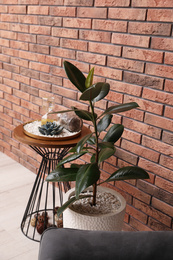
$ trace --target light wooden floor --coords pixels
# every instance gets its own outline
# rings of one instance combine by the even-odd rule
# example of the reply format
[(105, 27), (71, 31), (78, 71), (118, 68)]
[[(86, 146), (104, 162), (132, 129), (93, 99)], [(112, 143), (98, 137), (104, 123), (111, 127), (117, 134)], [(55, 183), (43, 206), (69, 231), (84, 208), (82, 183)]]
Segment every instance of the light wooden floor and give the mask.
[(35, 174), (31, 172), (27, 169), (21, 165), (4, 154), (0, 152), (0, 260), (38, 260), (39, 243), (33, 241), (29, 239), (24, 236), (20, 229), (20, 225), (24, 212), (35, 178)]

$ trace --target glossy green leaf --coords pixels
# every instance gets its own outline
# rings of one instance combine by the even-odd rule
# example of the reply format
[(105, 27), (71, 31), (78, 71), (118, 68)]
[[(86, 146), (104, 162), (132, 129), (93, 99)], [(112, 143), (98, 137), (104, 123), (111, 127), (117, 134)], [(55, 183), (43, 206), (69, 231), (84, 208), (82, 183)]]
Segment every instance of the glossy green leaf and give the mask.
[(88, 197), (92, 197), (92, 195), (88, 195), (90, 194), (86, 195), (79, 195), (79, 196), (77, 199), (75, 196), (70, 198), (69, 200), (60, 207), (58, 208), (57, 213), (58, 217), (60, 217), (60, 216), (64, 211), (65, 210), (72, 204), (76, 201), (80, 199), (87, 198)]
[(78, 110), (77, 108), (73, 107), (74, 111), (78, 117), (82, 118), (83, 119), (88, 121), (92, 121), (93, 120), (93, 116), (92, 113), (85, 110)]
[(77, 174), (76, 179), (76, 196), (78, 199), (79, 194), (88, 187), (96, 183), (100, 176), (100, 171), (98, 167), (97, 163), (92, 163), (90, 164), (86, 164), (81, 167), (80, 168)]
[(100, 87), (100, 92), (98, 96), (92, 101), (95, 102), (96, 102), (102, 99), (108, 94), (110, 89), (110, 85), (107, 83), (102, 82), (98, 82), (97, 84), (96, 82), (96, 85), (99, 89)]
[(137, 107), (139, 107), (137, 103), (135, 102), (129, 102), (131, 103), (127, 103), (115, 106), (112, 106), (106, 109), (105, 112), (100, 116), (104, 116), (102, 115), (107, 114), (118, 113), (127, 111)]
[(75, 85), (78, 89), (78, 90), (82, 92), (85, 91), (86, 88), (85, 85), (86, 78), (82, 72), (75, 66), (71, 63), (67, 61), (64, 61), (64, 68), (67, 75), (67, 76), (74, 86)]
[(100, 132), (106, 130), (106, 129), (110, 124), (113, 116), (108, 114), (106, 115), (98, 122), (97, 127), (98, 132)]
[(91, 86), (92, 86), (93, 79), (94, 73), (94, 68), (92, 68), (89, 73), (86, 79), (85, 83), (85, 87), (88, 88)]
[(115, 153), (115, 147), (114, 149), (108, 148), (104, 148), (106, 149), (102, 149), (99, 154), (98, 164), (99, 162), (99, 164), (110, 157)]
[(124, 126), (120, 124), (114, 124), (108, 131), (104, 138), (103, 137), (103, 142), (110, 142), (114, 143), (120, 138), (123, 133), (124, 129)]
[(121, 168), (113, 173), (106, 181), (106, 182), (113, 181), (121, 180), (136, 179), (148, 179), (149, 177), (148, 173), (143, 169), (139, 167), (135, 166), (129, 166)]
[(54, 170), (47, 176), (46, 181), (53, 182), (59, 182), (74, 181), (76, 180), (76, 176), (79, 169), (79, 168), (75, 167), (77, 168), (65, 168), (59, 167)]
[(88, 101), (92, 101), (94, 98), (98, 96), (100, 92), (100, 88), (96, 88), (96, 85), (92, 85), (92, 86), (85, 90), (80, 97), (80, 100)]
[(86, 151), (82, 151), (79, 153), (75, 153), (66, 157), (59, 162), (56, 168), (57, 168), (65, 164), (66, 163), (70, 162), (81, 157), (82, 156), (86, 153), (88, 152)]
[(95, 136), (91, 136), (87, 141), (88, 144), (93, 145), (96, 143), (96, 139)]
[(89, 134), (80, 139), (81, 140), (77, 143), (76, 148), (76, 152), (79, 153), (82, 149), (85, 144), (86, 144), (87, 140), (91, 137), (92, 133), (90, 134)]
[(109, 148), (114, 149), (114, 144), (111, 142), (100, 142), (102, 143), (98, 143), (98, 147), (101, 149), (105, 148)]

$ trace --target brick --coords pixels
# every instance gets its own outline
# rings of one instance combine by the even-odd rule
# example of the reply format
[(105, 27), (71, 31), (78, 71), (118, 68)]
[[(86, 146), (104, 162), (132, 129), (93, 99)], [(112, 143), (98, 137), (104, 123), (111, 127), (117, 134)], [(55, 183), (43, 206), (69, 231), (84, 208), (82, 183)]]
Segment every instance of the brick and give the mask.
[(59, 6), (58, 7), (56, 6), (52, 7), (50, 7), (50, 15), (60, 16), (61, 17), (66, 16), (64, 17), (68, 16), (71, 17), (75, 17), (76, 8), (74, 7), (69, 7), (61, 6), (63, 7)]
[(121, 145), (122, 148), (133, 153), (139, 155), (137, 156), (143, 157), (147, 159), (150, 159), (151, 161), (158, 162), (159, 157), (159, 153), (146, 148), (142, 146), (123, 139)]
[(36, 34), (50, 35), (51, 31), (51, 28), (47, 26), (40, 26), (34, 25), (30, 25), (30, 33), (33, 34), (31, 33)]
[(166, 79), (165, 81), (165, 85), (164, 90), (169, 92), (173, 92), (173, 86), (172, 88), (173, 84), (173, 81), (169, 80)]
[(148, 9), (147, 18), (148, 21), (152, 21), (165, 22), (173, 22), (173, 10), (171, 9)]
[(111, 88), (111, 90), (112, 90), (128, 94), (135, 96), (139, 96), (141, 95), (142, 87), (129, 84), (122, 82), (120, 82), (112, 80), (107, 80), (107, 83), (109, 83)]
[(171, 38), (165, 38), (153, 37), (151, 41), (151, 48), (155, 49), (159, 49), (164, 50), (173, 51), (173, 39)]
[(9, 47), (9, 45), (10, 41), (6, 39), (0, 39), (0, 45), (3, 46)]
[(22, 33), (18, 33), (17, 36), (17, 40), (21, 41), (28, 42), (36, 43), (36, 35), (26, 34)]
[(169, 93), (166, 93), (162, 91), (158, 90), (151, 89), (147, 88), (146, 88), (142, 90), (144, 91), (143, 92), (142, 97), (147, 99), (162, 103), (164, 104), (164, 103), (168, 105), (173, 105), (173, 94)]
[(50, 83), (56, 84), (60, 86), (62, 86), (62, 78), (57, 77), (49, 74), (41, 73), (40, 74), (40, 80), (43, 81)]
[(152, 200), (152, 206), (164, 213), (168, 215), (169, 216), (173, 217), (173, 207), (153, 197)]
[(139, 109), (141, 109), (145, 111), (147, 111), (160, 115), (162, 115), (163, 111), (163, 106), (162, 104), (158, 104), (158, 103), (146, 100), (139, 98), (134, 97), (125, 95), (124, 98), (124, 102), (126, 103), (131, 102), (135, 102), (139, 105)]
[(37, 38), (37, 43), (40, 44), (55, 46), (59, 46), (59, 41), (60, 43), (59, 39), (51, 36), (44, 36), (38, 35)]
[(27, 42), (13, 41), (11, 39), (10, 43), (10, 47), (13, 48), (20, 50), (28, 50), (28, 43)]
[[(11, 102), (9, 102), (9, 101), (5, 100), (5, 96), (4, 99), (1, 100), (1, 105), (4, 107), (5, 110), (5, 107), (11, 109), (12, 108), (12, 105)], [(6, 95), (5, 95), (6, 96)]]
[(157, 35), (170, 36), (171, 24), (159, 23), (149, 23), (129, 22), (128, 32), (130, 33), (139, 34)]
[(10, 71), (15, 73), (19, 73), (19, 66), (14, 65), (5, 63), (3, 63), (3, 69), (7, 71)]
[(22, 99), (21, 102), (21, 106), (25, 108), (29, 108), (29, 110), (35, 112), (39, 113), (39, 106), (35, 105), (32, 103)]
[(65, 18), (67, 17), (63, 18), (63, 27), (81, 28), (90, 29), (91, 27), (91, 19), (71, 18)]
[(77, 55), (77, 60), (84, 62), (87, 62), (91, 64), (94, 63), (92, 64), (106, 65), (106, 56), (97, 54), (88, 53), (84, 52), (79, 52), (78, 50)]
[(57, 56), (65, 58), (75, 59), (75, 52), (76, 51), (72, 50), (61, 48), (52, 47), (50, 53), (52, 56)]
[(165, 1), (159, 0), (139, 0), (141, 1), (136, 0), (132, 0), (132, 6), (137, 7), (173, 7), (173, 5), (172, 0), (163, 0)]
[(163, 87), (163, 81), (164, 83), (163, 79), (157, 78), (158, 77), (153, 77), (142, 74), (138, 74), (125, 71), (124, 74), (124, 81), (130, 83), (142, 86), (146, 86), (147, 88), (147, 86), (151, 88), (161, 89), (162, 91)]
[[(30, 86), (24, 85), (26, 84), (21, 84), (21, 91), (28, 93), (28, 94), (38, 96), (39, 92), (39, 90)], [(30, 99), (35, 98), (32, 96), (30, 96)]]
[(144, 9), (127, 8), (126, 8), (109, 8), (108, 18), (114, 19), (133, 20), (145, 20), (146, 12), (146, 10)]
[(36, 44), (29, 44), (29, 51), (39, 53), (45, 54), (49, 54), (49, 46), (47, 46)]
[(16, 32), (8, 31), (1, 31), (1, 37), (4, 38), (11, 39), (15, 39), (13, 40), (17, 39), (17, 33)]
[(115, 6), (129, 6), (130, 4), (130, 0), (115, 0), (117, 1), (111, 0), (95, 0), (95, 6), (112, 6), (110, 7)]
[(127, 128), (135, 131), (139, 133), (145, 134), (152, 137), (159, 139), (161, 134), (161, 130), (153, 126), (146, 124), (142, 122), (135, 121), (131, 119), (127, 118), (124, 117), (123, 120), (123, 125)]
[(64, 5), (70, 5), (75, 6), (73, 5), (82, 6), (93, 6), (93, 0), (65, 0), (64, 3)]
[(60, 37), (71, 38), (78, 38), (78, 30), (76, 29), (58, 28), (54, 27), (56, 28), (52, 28), (52, 36)]
[(120, 56), (121, 54), (121, 48), (120, 46), (116, 46), (111, 44), (97, 43), (93, 42), (89, 42), (88, 44), (88, 48), (89, 52), (100, 53), (109, 55)]
[(171, 229), (165, 225), (154, 219), (150, 217), (148, 221), (148, 224), (153, 230), (158, 231), (171, 231)]
[(76, 91), (72, 90), (62, 87), (53, 85), (52, 88), (52, 92), (55, 94), (68, 98), (76, 100), (76, 98), (77, 94)]
[(25, 100), (29, 101), (30, 95), (29, 94), (22, 91), (18, 90), (15, 89), (13, 93), (14, 95), (15, 96), (21, 99), (25, 99)]
[(131, 216), (137, 219), (145, 224), (147, 224), (147, 215), (135, 208), (136, 207), (130, 206), (127, 204), (126, 209), (126, 213), (127, 213)]
[(164, 116), (169, 118), (173, 119), (173, 107), (170, 107), (166, 106), (165, 109)]
[(157, 176), (156, 175), (155, 184), (155, 185), (162, 189), (167, 191), (168, 192), (173, 193), (173, 182), (171, 182)]
[(148, 47), (149, 45), (149, 37), (145, 36), (133, 35), (127, 34), (123, 34), (113, 33), (112, 36), (112, 43), (116, 44), (125, 45), (133, 46), (144, 47)]
[(117, 103), (122, 103), (123, 101), (123, 94), (118, 93), (110, 90), (108, 96), (107, 94), (106, 99), (108, 99), (110, 101), (119, 102)]
[(8, 71), (6, 71), (2, 69), (0, 71), (0, 76), (3, 77), (11, 79), (12, 75), (12, 73)]
[(10, 144), (2, 140), (1, 141), (1, 146), (8, 150), (10, 150), (11, 146)]
[(34, 15), (36, 16), (32, 15), (21, 15), (19, 16), (18, 17), (18, 22), (22, 24), (24, 23), (25, 25), (25, 23), (28, 24), (38, 24), (38, 16)]
[(173, 167), (173, 158), (163, 155), (161, 155), (160, 160), (160, 164), (165, 167), (170, 168), (172, 171)]
[(155, 126), (160, 128), (163, 129), (167, 130), (172, 131), (173, 127), (173, 123), (172, 120), (159, 116), (150, 114), (151, 113), (146, 113), (145, 116), (144, 122), (147, 124)]
[(173, 53), (168, 52), (170, 53), (166, 52), (165, 54), (165, 58), (164, 63), (167, 64), (173, 65)]
[(15, 5), (11, 6), (8, 6), (8, 12), (10, 13), (25, 14), (26, 12), (26, 6), (20, 6)]
[[(0, 61), (3, 62), (10, 63), (10, 57), (6, 55), (0, 54)], [(2, 63), (0, 66), (2, 69)]]
[(130, 227), (131, 225), (134, 230), (135, 228), (135, 232), (136, 230), (145, 231), (151, 231), (153, 230), (139, 221), (131, 217), (130, 220), (129, 225), (130, 223)]
[(16, 22), (17, 23), (19, 18), (18, 17), (17, 15), (13, 14), (1, 14), (1, 21), (4, 22)]
[(153, 139), (146, 136), (143, 136), (142, 139), (142, 144), (146, 147), (147, 147), (166, 155), (171, 156), (173, 157), (173, 146), (169, 145), (170, 144), (166, 144), (161, 141), (157, 140), (153, 140)]
[[(63, 0), (49, 0), (49, 5), (63, 5)], [(48, 4), (47, 0), (39, 0), (39, 2), (41, 5), (45, 5), (43, 4), (47, 5)]]
[(46, 16), (38, 16), (38, 23), (39, 25), (54, 26), (62, 26), (62, 17)]
[[(20, 70), (20, 74), (21, 74), (30, 78), (40, 79), (39, 78), (39, 72), (29, 69), (25, 68), (23, 68), (21, 66)], [(26, 82), (21, 81), (24, 83), (28, 84), (28, 81)]]
[(28, 14), (32, 14), (33, 16), (33, 14), (42, 15), (48, 15), (49, 9), (49, 7), (47, 6), (28, 6), (27, 12)]
[(8, 10), (7, 9), (8, 7), (4, 5), (0, 5), (1, 14), (2, 13), (7, 13)]
[(144, 68), (144, 64), (143, 62), (135, 61), (128, 59), (119, 58), (113, 57), (108, 57), (107, 60), (107, 65), (111, 67), (118, 68), (116, 69), (130, 70), (139, 72), (143, 72)]
[(172, 66), (159, 65), (155, 64), (154, 64), (146, 64), (146, 74), (159, 76), (162, 77), (171, 78), (172, 80), (173, 68)]
[(13, 110), (25, 116), (29, 117), (29, 110), (20, 106), (13, 104)]
[(35, 62), (30, 62), (29, 64), (29, 68), (32, 70), (36, 70), (41, 71), (47, 73), (49, 73), (50, 69), (50, 66), (46, 64), (43, 64)]
[(122, 137), (135, 143), (138, 143), (139, 145), (141, 138), (141, 134), (135, 132), (127, 129), (124, 129), (124, 131)]
[(46, 91), (51, 92), (51, 84), (40, 81), (39, 80), (31, 79), (31, 86), (33, 87), (37, 87), (35, 88), (41, 89)]
[(104, 30), (114, 32), (126, 32), (127, 30), (127, 22), (125, 21), (119, 21), (103, 20), (99, 20), (95, 19), (93, 20), (93, 24), (92, 28), (98, 30)]
[(99, 66), (95, 66), (95, 75), (102, 76), (107, 78), (121, 80), (122, 78), (122, 71), (120, 70), (110, 68), (106, 67)]
[[(11, 106), (12, 104), (13, 103), (19, 105), (20, 105), (20, 98), (16, 96), (15, 95), (15, 91), (14, 89), (14, 94), (13, 95), (6, 93), (4, 95), (5, 100), (7, 100), (11, 102)], [(8, 107), (11, 108), (11, 107), (12, 106)]]
[(63, 102), (62, 105), (64, 105), (66, 107), (71, 108), (71, 106), (74, 106), (80, 109), (88, 110), (88, 105), (85, 104), (74, 100), (70, 100), (66, 98), (63, 98)]
[(134, 202), (134, 207), (148, 215), (169, 227), (171, 226), (171, 218), (167, 216), (161, 212), (150, 206), (140, 201), (135, 199)]
[(50, 73), (59, 77), (66, 77), (66, 74), (63, 68), (59, 67), (50, 67)]
[(116, 152), (115, 155), (117, 156), (118, 160), (119, 158), (125, 161), (126, 162), (128, 162), (134, 165), (138, 164), (137, 163), (137, 156), (127, 151), (125, 151), (119, 148), (116, 148)]
[(127, 47), (123, 47), (123, 52), (122, 56), (126, 58), (141, 60), (154, 62), (158, 63), (162, 63), (163, 57), (163, 52), (153, 51), (134, 48)]
[(16, 74), (13, 73), (13, 78), (12, 79), (16, 81), (21, 82), (28, 85), (30, 84), (30, 78), (28, 77)]
[(169, 144), (173, 146), (173, 133), (165, 131), (163, 131), (162, 137), (162, 141)]
[(78, 7), (77, 10), (77, 16), (80, 17), (93, 18), (91, 19), (98, 18), (106, 18), (107, 16), (107, 9), (105, 8), (96, 8), (84, 7), (86, 8), (82, 7)]
[(96, 31), (92, 31), (80, 30), (79, 33), (79, 39), (93, 41), (106, 42), (110, 42), (111, 40), (111, 33), (109, 32)]
[(72, 39), (61, 38), (60, 41), (60, 46), (64, 48), (74, 49), (83, 51), (87, 51), (87, 42), (78, 40)]

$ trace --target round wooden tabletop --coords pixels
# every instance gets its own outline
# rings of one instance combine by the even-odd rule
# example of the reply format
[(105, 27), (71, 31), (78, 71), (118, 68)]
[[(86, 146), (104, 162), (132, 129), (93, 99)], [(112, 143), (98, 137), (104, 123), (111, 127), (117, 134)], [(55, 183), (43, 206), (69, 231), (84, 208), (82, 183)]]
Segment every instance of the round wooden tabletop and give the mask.
[(21, 124), (14, 129), (14, 138), (15, 138), (19, 141), (28, 145), (40, 147), (53, 148), (60, 148), (73, 147), (79, 142), (81, 138), (90, 133), (91, 133), (90, 129), (84, 126), (83, 125), (82, 130), (80, 136), (77, 137), (72, 139), (64, 140), (53, 140), (51, 137), (50, 140), (42, 140), (34, 138), (31, 137), (25, 134), (23, 128), (23, 124)]

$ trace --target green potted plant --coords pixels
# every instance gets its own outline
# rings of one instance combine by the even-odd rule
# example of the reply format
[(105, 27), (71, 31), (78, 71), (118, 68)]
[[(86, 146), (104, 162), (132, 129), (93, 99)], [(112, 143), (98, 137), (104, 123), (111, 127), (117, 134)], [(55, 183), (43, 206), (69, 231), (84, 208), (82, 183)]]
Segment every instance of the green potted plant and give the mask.
[[(64, 61), (64, 68), (69, 79), (77, 88), (81, 93), (80, 100), (89, 102), (89, 111), (80, 109), (73, 107), (69, 110), (55, 112), (60, 113), (74, 111), (77, 116), (84, 120), (88, 121), (92, 124), (94, 131), (84, 137), (69, 151), (69, 155), (59, 162), (55, 170), (48, 176), (46, 180), (52, 182), (68, 182), (75, 181), (75, 191), (73, 191), (73, 196), (68, 194), (66, 200), (67, 200), (59, 209), (57, 213), (59, 217), (63, 212), (63, 219), (65, 215), (65, 212), (70, 210), (69, 207), (77, 201), (91, 196), (92, 201), (90, 201), (91, 207), (95, 207), (97, 204), (97, 194), (100, 184), (115, 181), (133, 179), (145, 179), (149, 178), (148, 172), (136, 166), (129, 166), (121, 168), (112, 173), (109, 178), (101, 182), (100, 181), (100, 173), (101, 175), (100, 167), (103, 162), (114, 154), (116, 150), (114, 144), (119, 140), (122, 135), (124, 130), (124, 126), (120, 124), (112, 124), (112, 118), (114, 114), (124, 112), (138, 107), (137, 102), (132, 102), (109, 107), (98, 116), (95, 112), (95, 103), (100, 101), (109, 93), (110, 85), (104, 82), (100, 82), (93, 84), (94, 68), (91, 69), (87, 77), (75, 66), (68, 61)], [(90, 163), (78, 164), (71, 164), (71, 167), (64, 167), (65, 163), (70, 163), (87, 153), (91, 155)], [(124, 202), (122, 202), (123, 206), (121, 217), (122, 219), (124, 218), (125, 208)], [(83, 193), (87, 189), (92, 187), (92, 193)], [(104, 138), (100, 141), (100, 134), (106, 132)], [(84, 222), (83, 217), (86, 214), (81, 214), (82, 218), (80, 222)], [(123, 199), (121, 195), (117, 195), (119, 200)], [(118, 227), (122, 226), (123, 219), (119, 225), (118, 223)], [(91, 225), (91, 219), (89, 219), (89, 225)], [(100, 221), (96, 220), (96, 225)], [(64, 227), (73, 227), (68, 225)], [(112, 220), (108, 220), (110, 223)], [(86, 229), (82, 227), (81, 229)], [(115, 217), (113, 217), (114, 221)]]

